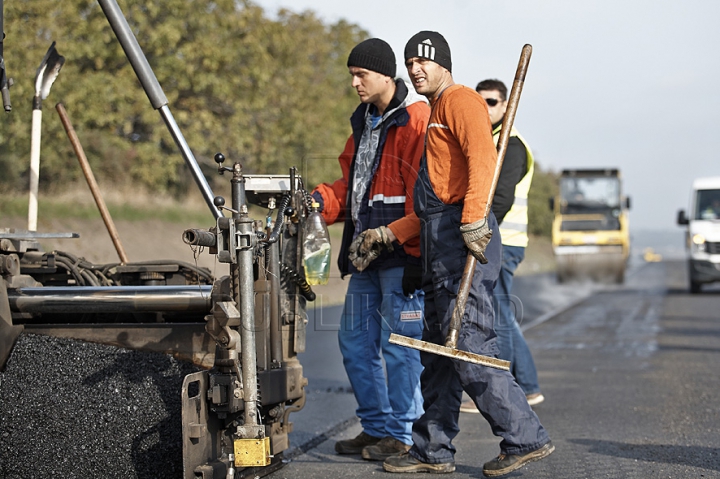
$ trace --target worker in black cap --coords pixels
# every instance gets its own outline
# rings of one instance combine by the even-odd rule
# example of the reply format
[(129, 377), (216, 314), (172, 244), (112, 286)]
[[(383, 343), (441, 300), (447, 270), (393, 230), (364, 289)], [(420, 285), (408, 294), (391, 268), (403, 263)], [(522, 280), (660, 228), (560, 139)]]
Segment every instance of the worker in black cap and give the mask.
[(413, 221), (406, 216), (414, 216), (412, 193), (422, 152), (429, 113), (427, 102), (403, 81), (395, 78), (396, 62), (392, 48), (381, 39), (373, 38), (362, 42), (351, 50), (347, 63), (352, 82), (361, 102), (351, 117), (352, 132), (339, 159), (343, 177), (331, 184), (321, 184), (312, 193), (327, 223), (344, 222), (344, 230), (338, 260), (341, 276), (351, 275), (340, 323), (339, 342), (345, 368), (358, 404), (357, 414), (364, 429), (357, 437), (338, 441), (334, 447), (339, 454), (361, 454), (364, 459), (381, 461), (390, 456), (407, 451), (411, 444), (412, 423), (423, 413), (419, 379), (422, 367), (419, 352), (389, 343), (389, 335), (394, 332), (419, 339), (422, 334), (422, 291), (418, 291), (420, 276), (419, 244)]
[[(471, 353), (497, 357), (499, 352), (493, 327), (493, 286), (499, 275), (502, 248), (497, 221), (490, 207), (494, 180), (500, 172), (486, 102), (474, 90), (453, 82), (450, 48), (444, 37), (437, 32), (423, 31), (412, 37), (405, 46), (405, 64), (414, 89), (430, 100), (432, 111), (426, 136), (426, 145), (415, 187), (415, 212), (419, 218), (423, 271), (422, 285), (425, 292), (425, 327), (422, 341), (444, 345), (468, 254), (473, 254), (478, 259), (467, 298), (457, 348)], [(493, 477), (508, 474), (530, 461), (542, 459), (552, 453), (554, 448), (546, 431), (510, 372), (422, 351), (423, 370), (421, 383), (425, 412), (413, 425), (413, 445), (408, 453), (387, 458), (383, 464), (385, 471), (447, 473), (455, 471), (453, 439), (459, 431), (458, 420), (463, 390), (468, 394), (490, 425), (494, 434), (501, 437), (500, 455), (483, 466), (483, 474)]]

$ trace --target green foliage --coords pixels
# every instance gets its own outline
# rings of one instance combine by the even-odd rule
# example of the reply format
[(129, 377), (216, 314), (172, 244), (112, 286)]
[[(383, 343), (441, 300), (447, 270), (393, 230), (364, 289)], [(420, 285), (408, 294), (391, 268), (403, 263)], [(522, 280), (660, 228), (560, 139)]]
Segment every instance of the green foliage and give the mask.
[[(227, 187), (227, 180), (218, 181), (213, 155), (222, 151), (229, 161), (240, 161), (247, 173), (286, 173), (288, 168), (296, 165), (310, 186), (340, 177), (337, 159), (350, 132), (348, 118), (358, 102), (346, 68), (346, 58), (353, 46), (369, 35), (358, 26), (342, 21), (326, 26), (311, 12), (280, 11), (276, 19), (266, 18), (264, 10), (247, 0), (121, 0), (117, 1), (167, 96), (169, 109), (215, 192)], [(78, 162), (54, 106), (63, 103), (99, 184), (181, 195), (196, 190), (191, 175), (160, 115), (153, 109), (97, 1), (15, 0), (4, 3), (4, 57), (8, 74), (15, 82), (10, 92), (14, 111), (4, 116), (0, 137), (0, 192), (24, 193), (27, 189), (31, 138), (30, 126), (36, 69), (53, 40), (66, 61), (43, 108), (40, 188), (45, 192), (60, 191), (84, 184)], [(537, 166), (529, 198), (530, 234), (549, 237), (552, 219), (547, 200), (557, 191), (556, 175)], [(42, 212), (63, 216), (62, 206), (40, 196)], [(4, 199), (0, 213), (14, 214), (28, 202), (24, 194), (17, 205)], [(125, 218), (139, 218), (139, 208), (115, 206), (112, 214)], [(91, 205), (86, 214), (97, 215)]]
[(528, 229), (530, 235), (550, 237), (551, 233), (553, 218), (553, 213), (549, 207), (549, 199), (555, 196), (558, 190), (558, 175), (551, 171), (543, 171), (540, 165), (536, 161), (532, 184), (529, 192), (528, 205), (529, 224)]
[[(299, 14), (282, 11), (276, 20), (267, 19), (263, 10), (249, 1), (221, 0), (118, 0), (121, 7), (167, 97), (169, 109), (212, 186), (217, 177), (213, 155), (222, 151), (230, 161), (240, 161), (247, 173), (285, 173), (291, 165), (310, 171), (314, 182), (333, 180), (339, 173), (337, 158), (349, 133), (348, 117), (357, 102), (345, 64), (350, 49), (368, 35), (357, 26), (342, 21), (326, 26), (310, 11)], [(57, 102), (63, 103), (99, 183), (111, 183), (182, 195), (195, 187), (182, 158), (160, 115), (152, 108), (97, 1), (15, 0), (5, 3), (4, 20), (5, 33), (4, 50), (7, 72), (16, 81), (10, 92), (14, 110), (4, 118), (5, 127), (0, 132), (0, 190), (22, 192), (28, 185), (31, 109), (37, 67), (53, 40), (66, 61), (43, 108), (40, 188), (45, 191), (62, 190), (64, 185), (74, 184), (82, 175), (72, 148), (54, 107)]]

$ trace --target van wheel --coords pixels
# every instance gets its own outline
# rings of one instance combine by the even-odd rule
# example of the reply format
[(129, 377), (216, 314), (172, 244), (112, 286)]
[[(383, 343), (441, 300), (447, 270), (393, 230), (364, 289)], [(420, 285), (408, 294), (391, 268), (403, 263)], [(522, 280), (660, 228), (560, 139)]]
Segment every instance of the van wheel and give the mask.
[(701, 292), (701, 283), (694, 281), (690, 280), (690, 292), (693, 294), (697, 294)]

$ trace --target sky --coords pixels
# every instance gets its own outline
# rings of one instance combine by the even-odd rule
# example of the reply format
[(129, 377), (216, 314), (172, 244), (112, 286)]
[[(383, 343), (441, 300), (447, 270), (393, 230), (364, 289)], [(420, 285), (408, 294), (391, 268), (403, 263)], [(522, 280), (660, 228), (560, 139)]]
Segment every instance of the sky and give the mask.
[(255, 0), (272, 18), (280, 7), (296, 12), (311, 10), (328, 25), (342, 19), (360, 26), (372, 36), (382, 38), (393, 47), (398, 61), (398, 75), (405, 78), (403, 51), (407, 40), (422, 29), (441, 32), (451, 47), (454, 81), (474, 88), (481, 79), (498, 78), (511, 87), (523, 45), (532, 45), (532, 55), (514, 124), (529, 143), (540, 166), (557, 172), (565, 168), (620, 168), (624, 182), (624, 193), (631, 197), (630, 229), (678, 230), (675, 220), (678, 209), (687, 209), (692, 179), (704, 176), (720, 176), (720, 133), (720, 55), (717, 50), (720, 45), (720, 3), (712, 0), (447, 0), (364, 0), (358, 3), (333, 0)]

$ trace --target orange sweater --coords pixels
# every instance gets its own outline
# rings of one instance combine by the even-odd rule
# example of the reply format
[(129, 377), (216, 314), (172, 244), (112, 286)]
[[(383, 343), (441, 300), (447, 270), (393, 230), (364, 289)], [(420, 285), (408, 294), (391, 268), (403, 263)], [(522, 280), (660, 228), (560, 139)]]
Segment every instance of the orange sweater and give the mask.
[[(427, 142), (426, 148), (427, 168), (431, 184), (438, 198), (446, 204), (464, 203), (461, 222), (465, 224), (474, 222), (488, 215), (492, 201), (490, 190), (494, 175), (499, 175), (496, 147), (492, 138), (492, 128), (486, 103), (478, 93), (468, 87), (456, 84), (449, 87), (443, 91), (439, 99), (433, 102), (426, 138)], [(413, 224), (413, 228), (405, 229), (399, 234), (393, 230), (401, 244), (420, 234), (420, 219), (414, 214), (405, 218), (406, 224)]]
[(462, 224), (471, 223), (485, 217), (489, 212), (492, 199), (490, 189), (495, 175), (500, 174), (497, 170), (497, 151), (492, 138), (492, 127), (485, 102), (477, 92), (463, 85), (453, 85), (444, 90), (439, 98), (433, 104), (428, 128), (426, 156), (430, 181), (438, 198), (446, 204), (464, 203), (462, 217)]

